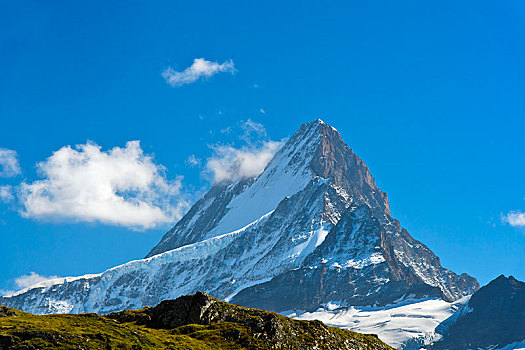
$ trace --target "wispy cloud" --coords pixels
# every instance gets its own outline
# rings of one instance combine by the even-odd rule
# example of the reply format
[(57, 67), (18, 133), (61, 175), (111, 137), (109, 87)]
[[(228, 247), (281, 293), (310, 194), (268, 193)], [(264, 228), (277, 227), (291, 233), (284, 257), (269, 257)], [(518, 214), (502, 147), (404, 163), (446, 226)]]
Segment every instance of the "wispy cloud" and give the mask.
[(200, 166), (201, 164), (201, 159), (196, 157), (194, 154), (192, 154), (187, 158), (186, 163), (192, 167)]
[(23, 208), (20, 213), (25, 217), (52, 220), (61, 219), (69, 219), (77, 221), (98, 222), (140, 229), (148, 229), (164, 223), (171, 223), (180, 217), (188, 204), (181, 196), (181, 177), (171, 181), (166, 178), (164, 167), (155, 163), (152, 156), (144, 154), (138, 141), (129, 141), (124, 148), (116, 147), (104, 152), (100, 146), (90, 142), (74, 147), (66, 146), (53, 153), (47, 160), (36, 164), (42, 179), (29, 183), (24, 182), (19, 186), (18, 196)]
[(21, 174), (21, 171), (16, 151), (8, 149), (0, 148), (0, 177), (13, 177)]
[(241, 128), (243, 133), (240, 138), (250, 144), (256, 143), (266, 138), (267, 138), (267, 133), (265, 128), (263, 124), (255, 122), (249, 119), (241, 123)]
[(277, 151), (282, 146), (282, 141), (273, 141), (268, 139), (266, 131), (263, 125), (249, 119), (242, 123), (240, 127), (243, 132), (239, 138), (245, 143), (239, 147), (231, 145), (212, 145), (213, 155), (207, 159), (205, 173), (212, 175), (212, 179), (216, 183), (227, 181), (234, 181), (246, 178), (255, 177), (261, 173)]
[(15, 285), (20, 289), (26, 288), (37, 283), (48, 280), (53, 279), (59, 278), (60, 277), (55, 275), (51, 276), (44, 276), (34, 272), (31, 272), (27, 275), (23, 275), (16, 278), (14, 280)]
[(196, 58), (190, 67), (187, 68), (182, 71), (175, 71), (172, 67), (168, 67), (162, 74), (162, 76), (168, 84), (173, 87), (177, 87), (195, 82), (201, 78), (208, 78), (218, 73), (223, 72), (233, 73), (236, 71), (232, 60), (229, 60), (222, 63), (208, 61), (203, 58)]
[(232, 130), (230, 126), (227, 127), (220, 130), (221, 135), (222, 134), (230, 134)]
[(503, 217), (503, 221), (507, 223), (512, 226), (525, 226), (525, 213), (518, 211), (511, 211)]
[[(13, 282), (16, 290), (20, 290), (41, 282), (48, 280), (59, 278), (59, 276), (44, 276), (34, 272), (30, 272), (29, 274), (20, 276), (15, 278)], [(6, 290), (2, 290), (0, 293), (4, 295), (9, 295), (14, 293), (16, 291)]]
[(0, 188), (0, 202), (7, 203), (12, 202), (14, 199), (14, 197), (11, 185), (1, 185)]

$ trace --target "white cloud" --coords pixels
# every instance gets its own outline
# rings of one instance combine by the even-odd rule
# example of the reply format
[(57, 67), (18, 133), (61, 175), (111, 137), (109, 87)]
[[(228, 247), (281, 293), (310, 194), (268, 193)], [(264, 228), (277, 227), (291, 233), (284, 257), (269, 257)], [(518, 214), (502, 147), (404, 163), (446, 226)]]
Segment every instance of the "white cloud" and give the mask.
[(20, 174), (21, 170), (19, 164), (16, 151), (2, 148), (0, 148), (0, 177), (13, 177)]
[(259, 175), (264, 169), (268, 163), (282, 144), (282, 141), (277, 141), (267, 140), (267, 134), (263, 125), (249, 119), (240, 125), (243, 133), (239, 138), (246, 143), (240, 147), (235, 147), (231, 145), (212, 145), (213, 155), (207, 159), (205, 173), (211, 174), (215, 183), (226, 181), (234, 181)]
[(214, 155), (207, 160), (206, 169), (212, 173), (214, 182), (230, 181), (257, 176), (262, 172), (275, 153), (281, 145), (281, 142), (271, 141), (262, 142), (261, 147), (255, 147), (247, 146), (239, 148), (234, 148), (233, 146), (225, 145), (213, 146)]
[(8, 203), (14, 200), (14, 196), (12, 190), (12, 186), (8, 185), (1, 185), (0, 188), (0, 202), (7, 203)]
[[(53, 279), (59, 278), (59, 276), (44, 276), (34, 272), (30, 272), (28, 275), (24, 275), (17, 277), (13, 280), (16, 290), (21, 290), (28, 287), (41, 282)], [(0, 293), (5, 296), (13, 294), (16, 291), (8, 290), (1, 290)]]
[(41, 219), (68, 219), (89, 222), (98, 222), (141, 229), (151, 228), (164, 223), (170, 223), (181, 217), (182, 212), (187, 208), (188, 203), (181, 198), (181, 177), (170, 182), (165, 176), (163, 166), (155, 164), (152, 157), (143, 153), (139, 141), (129, 141), (124, 148), (116, 147), (104, 152), (98, 145), (90, 142), (74, 147), (66, 146), (55, 152), (46, 160), (37, 164), (38, 169), (43, 179), (28, 183), (23, 182), (19, 188), (19, 199), (23, 207), (21, 214), (26, 217)]
[(230, 126), (227, 126), (229, 127), (220, 130), (220, 133), (223, 134), (230, 134), (232, 130)]
[(193, 167), (202, 165), (201, 164), (201, 159), (197, 158), (194, 154), (192, 154), (187, 158), (186, 163)]
[(175, 70), (171, 67), (169, 67), (161, 74), (167, 83), (173, 87), (178, 87), (183, 85), (192, 83), (203, 77), (207, 78), (221, 72), (228, 72), (233, 74), (235, 70), (234, 64), (232, 60), (228, 60), (221, 64), (214, 62), (208, 61), (203, 58), (196, 58), (191, 66), (180, 72)]
[(240, 138), (249, 143), (256, 142), (268, 136), (265, 128), (262, 124), (255, 122), (249, 119), (241, 123), (241, 129), (243, 130), (243, 134)]
[(503, 217), (503, 221), (511, 225), (512, 226), (525, 226), (525, 213), (518, 211), (512, 211)]
[(262, 108), (260, 108), (260, 113), (262, 114), (266, 114), (266, 111)]
[(23, 289), (46, 280), (55, 279), (60, 277), (58, 276), (44, 276), (34, 272), (31, 272), (27, 275), (23, 275), (18, 277), (14, 279), (14, 283), (18, 289)]

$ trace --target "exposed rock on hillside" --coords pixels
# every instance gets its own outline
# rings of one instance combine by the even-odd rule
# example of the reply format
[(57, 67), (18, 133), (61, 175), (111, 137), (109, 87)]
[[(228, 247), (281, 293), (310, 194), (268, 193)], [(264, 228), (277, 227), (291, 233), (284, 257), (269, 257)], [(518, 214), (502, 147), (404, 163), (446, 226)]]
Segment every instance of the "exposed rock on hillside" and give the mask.
[(0, 350), (9, 349), (204, 349), (384, 349), (392, 349), (373, 335), (366, 335), (325, 326), (321, 321), (299, 321), (262, 310), (244, 308), (226, 303), (213, 298), (204, 293), (199, 293), (172, 300), (164, 301), (155, 307), (138, 310), (129, 310), (102, 316), (94, 314), (38, 316), (3, 307), (5, 317), (0, 318)]

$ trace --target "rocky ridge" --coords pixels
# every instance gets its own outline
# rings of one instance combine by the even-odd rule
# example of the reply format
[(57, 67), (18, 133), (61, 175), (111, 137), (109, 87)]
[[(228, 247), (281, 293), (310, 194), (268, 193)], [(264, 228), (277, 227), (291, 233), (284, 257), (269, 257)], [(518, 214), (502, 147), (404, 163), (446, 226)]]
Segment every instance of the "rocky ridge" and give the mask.
[(436, 328), (436, 332), (443, 334), (443, 339), (434, 344), (430, 349), (501, 349), (512, 343), (525, 342), (525, 283), (517, 280), (512, 276), (506, 277), (502, 275), (474, 293), (466, 305), (449, 319)]

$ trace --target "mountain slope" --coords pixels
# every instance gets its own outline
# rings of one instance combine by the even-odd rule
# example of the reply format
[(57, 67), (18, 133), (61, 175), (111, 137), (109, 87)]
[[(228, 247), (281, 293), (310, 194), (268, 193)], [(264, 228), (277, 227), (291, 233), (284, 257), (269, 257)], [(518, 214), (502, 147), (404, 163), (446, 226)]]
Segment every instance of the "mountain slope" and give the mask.
[(411, 237), (391, 215), (387, 195), (378, 188), (367, 166), (344, 142), (336, 129), (317, 120), (303, 125), (275, 155), (262, 174), (255, 178), (216, 184), (162, 239), (146, 258), (118, 266), (101, 274), (47, 281), (0, 299), (0, 303), (34, 313), (81, 312), (105, 313), (157, 304), (161, 301), (202, 290), (228, 301), (278, 311), (293, 309), (315, 310), (327, 303), (335, 302), (341, 305), (382, 306), (407, 298), (423, 298), (436, 297), (452, 302), (476, 291), (480, 287), (475, 279), (465, 274), (459, 275), (442, 267), (438, 259), (429, 248)]
[(314, 127), (303, 126), (277, 153), (267, 166), (264, 172), (256, 179), (249, 179), (229, 184), (220, 183), (214, 186), (203, 199), (197, 203), (178, 224), (164, 236), (157, 246), (153, 248), (147, 257), (218, 235), (236, 230), (248, 224), (275, 209), (283, 199), (296, 193), (305, 187), (313, 177), (306, 167), (314, 158), (314, 153), (321, 137)]
[(511, 276), (507, 278), (503, 274), (473, 294), (466, 306), (438, 327), (437, 331), (445, 334), (443, 340), (435, 343), (432, 349), (489, 349), (502, 348), (512, 343), (525, 341), (525, 283), (519, 281)]
[(129, 310), (102, 316), (94, 314), (38, 316), (0, 306), (0, 349), (70, 349), (74, 348), (87, 349), (127, 348), (140, 349), (273, 349), (279, 348), (294, 349), (392, 349), (375, 336), (356, 333), (326, 326), (318, 321), (299, 321), (261, 310), (244, 308), (222, 302), (210, 297), (204, 293), (196, 293), (195, 295), (183, 296), (175, 300), (164, 301), (155, 307), (138, 310)]

